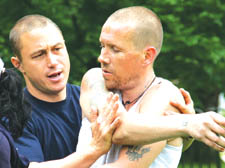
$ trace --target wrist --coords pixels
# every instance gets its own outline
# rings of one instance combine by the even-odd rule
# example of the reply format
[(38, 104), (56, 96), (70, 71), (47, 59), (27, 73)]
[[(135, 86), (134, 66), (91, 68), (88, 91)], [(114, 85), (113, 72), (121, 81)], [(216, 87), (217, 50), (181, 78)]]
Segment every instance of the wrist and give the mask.
[(91, 144), (89, 145), (88, 145), (86, 149), (86, 153), (91, 159), (96, 160), (102, 155), (105, 154), (101, 151), (103, 150), (98, 149), (95, 145)]
[(190, 135), (189, 127), (190, 123), (190, 120), (188, 115), (183, 114), (182, 116), (181, 114), (182, 119), (180, 121), (180, 127), (179, 127), (181, 131), (181, 136), (185, 138), (192, 138)]

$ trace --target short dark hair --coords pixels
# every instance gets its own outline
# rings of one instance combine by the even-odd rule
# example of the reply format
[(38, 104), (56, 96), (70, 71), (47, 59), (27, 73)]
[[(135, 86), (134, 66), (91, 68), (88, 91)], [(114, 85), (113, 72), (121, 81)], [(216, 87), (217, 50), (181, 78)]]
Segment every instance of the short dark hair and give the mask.
[(116, 11), (108, 18), (105, 24), (112, 22), (117, 22), (121, 24), (133, 23), (129, 25), (132, 25), (134, 29), (133, 38), (131, 39), (136, 47), (141, 49), (145, 47), (147, 46), (145, 45), (152, 45), (156, 48), (157, 52), (158, 55), (160, 51), (162, 46), (163, 38), (163, 30), (161, 22), (158, 16), (151, 10), (145, 7), (141, 6), (133, 6), (131, 7), (123, 8)]
[(57, 28), (61, 34), (61, 31), (59, 27), (50, 19), (44, 16), (36, 14), (32, 14), (34, 15), (27, 15), (18, 20), (14, 26), (11, 30), (9, 36), (9, 40), (14, 54), (21, 60), (22, 60), (22, 57), (20, 52), (22, 47), (20, 42), (20, 38), (23, 33), (31, 31), (34, 29), (38, 28), (45, 27), (50, 24)]

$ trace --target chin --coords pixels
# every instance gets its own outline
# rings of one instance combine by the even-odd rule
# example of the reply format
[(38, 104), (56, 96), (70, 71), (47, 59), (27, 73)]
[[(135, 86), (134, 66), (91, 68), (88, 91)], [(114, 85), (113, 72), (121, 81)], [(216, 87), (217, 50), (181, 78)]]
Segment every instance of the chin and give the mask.
[(117, 86), (116, 83), (112, 82), (107, 81), (109, 82), (105, 82), (105, 85), (108, 90), (114, 90), (119, 88)]
[(62, 91), (66, 88), (66, 84), (61, 84), (59, 85), (54, 87), (53, 85), (52, 90), (54, 92), (58, 92), (58, 93)]

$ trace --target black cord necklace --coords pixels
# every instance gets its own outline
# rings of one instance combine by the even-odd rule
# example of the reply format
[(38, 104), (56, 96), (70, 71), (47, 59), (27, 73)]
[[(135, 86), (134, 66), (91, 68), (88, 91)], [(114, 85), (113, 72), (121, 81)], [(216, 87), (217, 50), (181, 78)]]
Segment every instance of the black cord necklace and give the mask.
[(156, 75), (148, 86), (138, 97), (131, 101), (129, 101), (129, 100), (125, 102), (122, 100), (122, 104), (125, 106), (129, 104), (131, 104), (137, 101), (146, 91), (152, 84), (155, 80), (156, 79)]

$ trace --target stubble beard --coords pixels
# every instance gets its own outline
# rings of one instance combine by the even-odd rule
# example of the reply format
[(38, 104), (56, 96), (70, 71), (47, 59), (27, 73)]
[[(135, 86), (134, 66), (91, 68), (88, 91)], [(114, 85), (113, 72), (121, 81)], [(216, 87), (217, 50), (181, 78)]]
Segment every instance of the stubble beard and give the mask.
[(104, 79), (105, 83), (105, 87), (110, 91), (120, 91), (125, 90), (129, 87), (129, 83), (130, 79), (124, 80), (125, 82), (122, 81), (117, 79), (118, 80), (112, 79), (114, 80), (110, 80)]

